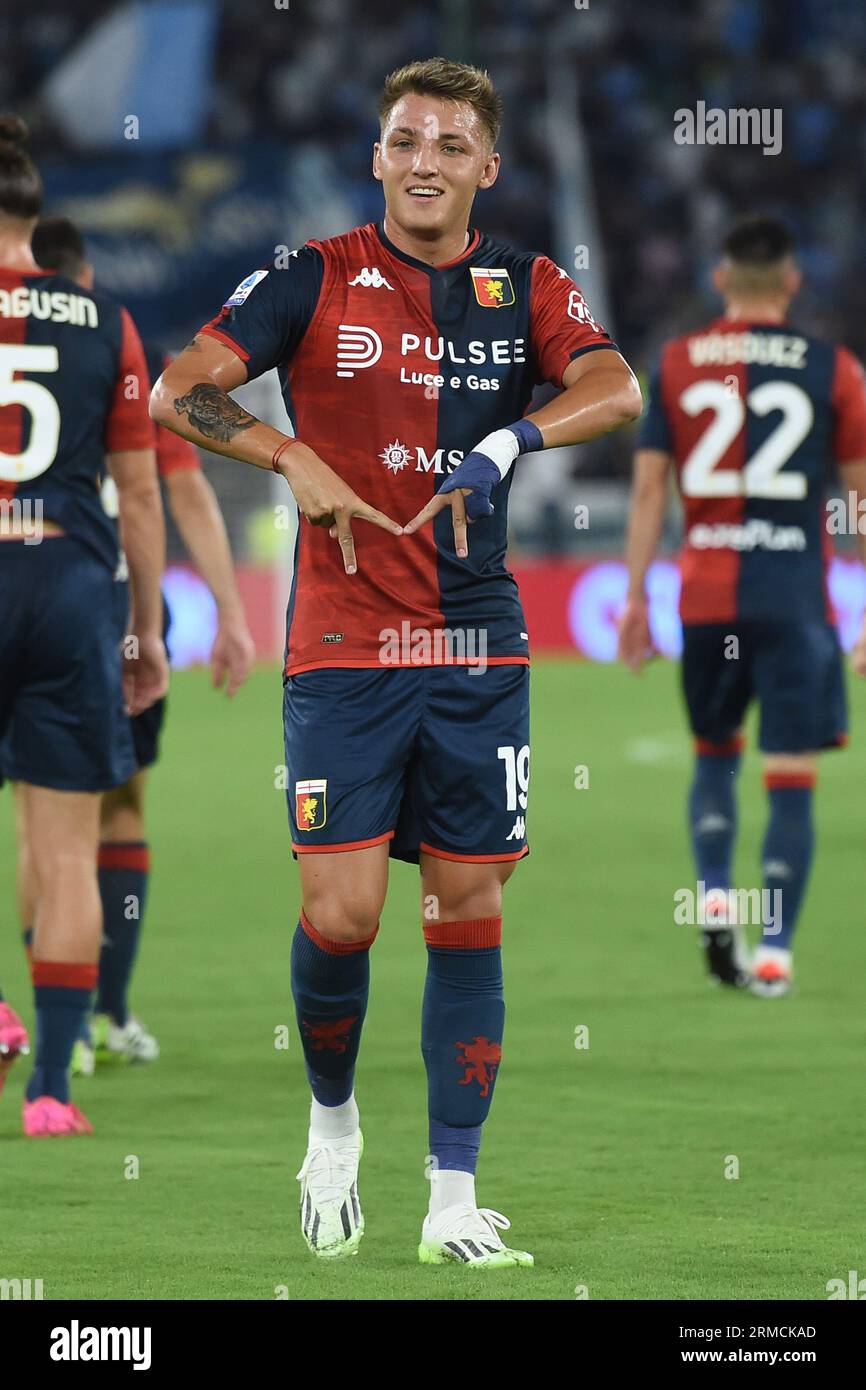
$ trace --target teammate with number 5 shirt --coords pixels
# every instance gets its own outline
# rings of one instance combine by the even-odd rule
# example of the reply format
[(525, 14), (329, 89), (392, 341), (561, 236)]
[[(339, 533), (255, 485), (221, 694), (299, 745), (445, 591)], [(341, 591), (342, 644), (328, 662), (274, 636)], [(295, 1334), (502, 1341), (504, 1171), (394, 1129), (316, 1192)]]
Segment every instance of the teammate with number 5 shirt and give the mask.
[[(353, 1081), (368, 993), (369, 956), (385, 898), (389, 854), (420, 864), (427, 971), (421, 1030), (428, 1085), (430, 1205), (418, 1254), (423, 1262), (489, 1266), (531, 1264), (528, 1253), (506, 1247), (498, 1231), (509, 1223), (475, 1201), (474, 1168), (502, 1052), (504, 1007), (501, 963), (502, 887), (524, 853), (528, 771), (528, 640), (515, 582), (505, 566), (507, 501), (512, 465), (524, 452), (583, 441), (636, 417), (641, 397), (633, 375), (566, 272), (542, 256), (517, 252), (469, 227), (474, 196), (497, 180), (500, 101), (486, 72), (434, 58), (391, 74), (380, 101), (381, 135), (373, 150), (373, 176), (384, 185), (385, 219), (323, 241), (311, 241), (283, 261), (251, 273), (157, 383), (151, 403), (155, 418), (214, 450), (284, 475), (302, 512), (287, 627), (284, 718), (293, 847), (300, 860), (303, 906), (292, 946), (292, 985), (312, 1098), (308, 1150), (300, 1172), (302, 1235), (316, 1257), (354, 1254), (365, 1228), (356, 1184), (362, 1144)], [(248, 416), (226, 393), (276, 367), (298, 442)], [(546, 379), (561, 394), (527, 418), (533, 387)]]
[[(801, 283), (789, 232), (773, 218), (751, 218), (737, 225), (728, 236), (713, 281), (724, 301), (724, 316), (665, 345), (653, 380), (636, 459), (628, 544), (629, 594), (620, 629), (620, 656), (636, 672), (653, 650), (644, 582), (664, 524), (669, 470), (675, 468), (684, 508), (681, 605), (683, 628), (682, 681), (697, 754), (689, 803), (691, 836), (706, 918), (703, 941), (712, 978), (769, 999), (788, 993), (792, 979), (792, 936), (805, 892), (813, 851), (812, 799), (819, 750), (841, 746), (847, 737), (843, 663), (826, 581), (831, 547), (825, 496), (835, 465), (844, 489), (866, 497), (866, 380), (853, 354), (788, 325), (786, 312)], [(750, 962), (729, 890), (736, 821), (735, 784), (742, 745), (742, 721), (753, 697), (760, 706), (760, 742), (770, 809), (763, 849), (762, 941)], [(866, 625), (852, 656), (855, 671), (866, 676)], [(866, 561), (866, 539), (860, 536), (861, 557)]]
[[(27, 130), (15, 117), (0, 120), (0, 684), (0, 740), (4, 740), (4, 772), (19, 785), (21, 810), (35, 858), (36, 896), (32, 959), (37, 1034), (35, 1064), (24, 1102), (24, 1131), (33, 1138), (90, 1133), (89, 1123), (69, 1098), (70, 1057), (96, 982), (102, 923), (97, 875), (100, 793), (125, 781), (136, 768), (126, 712), (137, 714), (166, 693), (168, 669), (161, 633), (160, 577), (164, 558), (164, 528), (156, 474), (153, 427), (147, 414), (148, 376), (140, 341), (130, 317), (116, 301), (36, 266), (30, 241), (43, 202), (40, 175), (20, 144)], [(117, 530), (101, 507), (99, 488), (107, 460), (118, 489), (123, 537), (130, 573), (133, 612), (123, 654), (118, 646), (114, 576), (118, 558)], [(0, 1053), (7, 1063), (26, 1046), (19, 1019), (0, 1001)]]

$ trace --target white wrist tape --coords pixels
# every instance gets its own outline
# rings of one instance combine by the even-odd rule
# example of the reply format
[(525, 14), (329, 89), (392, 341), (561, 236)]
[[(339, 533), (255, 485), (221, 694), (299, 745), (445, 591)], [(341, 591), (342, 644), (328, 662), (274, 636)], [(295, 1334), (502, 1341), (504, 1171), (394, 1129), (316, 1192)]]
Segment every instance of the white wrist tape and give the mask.
[(512, 465), (520, 454), (520, 442), (512, 430), (504, 428), (491, 433), (477, 445), (474, 451), (483, 454), (491, 459), (499, 471), (501, 479), (505, 478)]

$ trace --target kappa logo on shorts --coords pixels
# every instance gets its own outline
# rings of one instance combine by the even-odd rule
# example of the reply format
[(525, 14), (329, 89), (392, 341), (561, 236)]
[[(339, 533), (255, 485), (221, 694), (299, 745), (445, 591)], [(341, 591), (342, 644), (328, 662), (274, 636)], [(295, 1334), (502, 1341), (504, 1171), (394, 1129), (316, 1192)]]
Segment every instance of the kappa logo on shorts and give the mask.
[(299, 831), (310, 831), (322, 828), (326, 822), (326, 799), (327, 779), (309, 779), (309, 780), (295, 782), (296, 821)]

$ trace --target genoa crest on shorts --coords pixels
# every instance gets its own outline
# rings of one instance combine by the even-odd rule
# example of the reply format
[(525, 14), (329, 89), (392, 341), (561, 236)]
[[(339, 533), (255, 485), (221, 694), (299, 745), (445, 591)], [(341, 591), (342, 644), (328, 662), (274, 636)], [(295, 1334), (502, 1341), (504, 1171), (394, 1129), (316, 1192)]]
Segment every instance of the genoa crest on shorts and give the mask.
[(326, 822), (326, 799), (327, 779), (312, 779), (295, 782), (296, 823), (299, 831), (310, 831), (322, 828)]

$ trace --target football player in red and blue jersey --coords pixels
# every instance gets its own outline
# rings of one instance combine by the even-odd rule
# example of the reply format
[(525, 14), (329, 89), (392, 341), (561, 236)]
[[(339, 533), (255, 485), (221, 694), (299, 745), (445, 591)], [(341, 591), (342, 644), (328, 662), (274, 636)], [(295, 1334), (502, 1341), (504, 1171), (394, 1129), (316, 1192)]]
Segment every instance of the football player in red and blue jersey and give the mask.
[[(39, 173), (19, 144), (27, 130), (15, 117), (0, 118), (0, 617), (0, 729), (5, 774), (16, 782), (28, 841), (34, 848), (35, 901), (32, 964), (37, 1033), (35, 1064), (24, 1099), (24, 1132), (34, 1138), (89, 1133), (90, 1125), (69, 1096), (69, 1061), (95, 985), (102, 925), (96, 866), (101, 792), (124, 782), (135, 768), (127, 713), (138, 713), (166, 693), (168, 669), (161, 631), (160, 577), (164, 558), (164, 530), (155, 465), (154, 432), (147, 411), (147, 371), (139, 338), (129, 315), (117, 302), (36, 265), (30, 243), (43, 198)], [(107, 460), (118, 489), (122, 525), (131, 579), (132, 613), (121, 655), (113, 578), (118, 559), (117, 527), (105, 516), (98, 493)], [(9, 1006), (0, 1003), (0, 1048), (6, 1041)]]
[[(353, 1079), (368, 995), (369, 959), (387, 889), (389, 855), (420, 864), (423, 930), (428, 956), (420, 1040), (428, 1077), (430, 1206), (418, 1254), (423, 1262), (488, 1266), (532, 1264), (531, 1255), (503, 1244), (504, 1217), (477, 1204), (473, 1174), (502, 1053), (504, 1011), (501, 956), (502, 887), (527, 851), (525, 824), (529, 770), (528, 637), (515, 582), (505, 566), (507, 502), (514, 462), (527, 451), (582, 442), (636, 417), (641, 399), (635, 378), (567, 273), (542, 256), (517, 252), (469, 227), (474, 195), (497, 180), (500, 100), (487, 74), (443, 58), (411, 64), (388, 77), (380, 104), (381, 136), (374, 148), (373, 175), (384, 187), (385, 219), (300, 248), (248, 276), (155, 387), (153, 417), (214, 450), (285, 476), (301, 513), (288, 615), (283, 714), (293, 848), (300, 862), (303, 903), (292, 949), (292, 985), (312, 1098), (308, 1151), (300, 1172), (302, 1232), (312, 1253), (329, 1259), (355, 1253), (364, 1229), (356, 1182), (362, 1143)], [(273, 367), (278, 371), (295, 439), (261, 423), (236, 404), (227, 392)], [(562, 392), (527, 418), (533, 388), (546, 380)]]
[[(644, 582), (664, 524), (670, 469), (675, 469), (684, 509), (681, 600), (683, 689), (697, 754), (688, 815), (706, 926), (702, 934), (710, 975), (716, 980), (771, 999), (789, 992), (792, 979), (792, 939), (814, 854), (813, 797), (819, 750), (840, 747), (847, 738), (843, 663), (827, 587), (830, 542), (825, 495), (835, 467), (846, 489), (866, 497), (866, 379), (854, 355), (789, 325), (786, 315), (801, 280), (789, 231), (773, 218), (751, 218), (737, 225), (727, 238), (713, 281), (724, 302), (724, 316), (665, 345), (654, 377), (638, 448), (627, 550), (630, 590), (620, 629), (620, 656), (636, 672), (653, 651)], [(757, 699), (769, 817), (763, 844), (762, 938), (751, 962), (729, 882), (736, 827), (736, 786), (746, 709)], [(866, 626), (854, 652), (854, 670), (866, 675)]]
[[(129, 721), (137, 769), (124, 783), (105, 792), (102, 798), (98, 868), (103, 914), (103, 938), (94, 1016), (73, 1051), (72, 1074), (91, 1075), (98, 1061), (151, 1062), (159, 1056), (158, 1042), (129, 1007), (128, 994), (141, 936), (150, 879), (150, 851), (144, 820), (145, 794), (150, 769), (156, 762), (167, 702), (162, 697)], [(233, 697), (250, 672), (255, 652), (236, 582), (227, 534), (217, 498), (202, 470), (197, 449), (175, 433), (157, 425), (155, 438), (157, 471), (182, 540), (215, 601), (218, 621), (211, 658), (214, 685)], [(92, 290), (95, 278), (80, 231), (68, 218), (57, 216), (40, 219), (30, 244), (38, 266), (53, 269), (86, 290)], [(28, 842), (19, 797), (19, 899), (25, 943), (32, 937), (33, 883), (33, 848)], [(126, 558), (121, 555), (116, 591), (119, 641), (127, 629), (129, 604)], [(170, 361), (157, 344), (143, 343), (149, 388)], [(102, 486), (103, 506), (115, 522), (118, 514), (116, 486), (109, 475)], [(171, 615), (163, 602), (163, 638), (168, 636)]]

